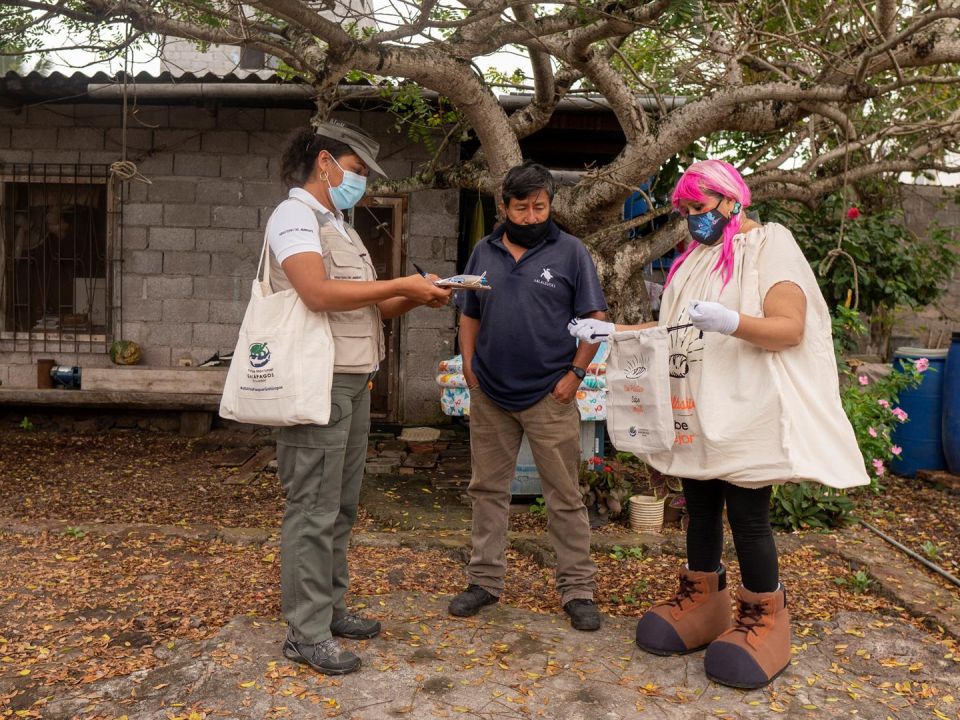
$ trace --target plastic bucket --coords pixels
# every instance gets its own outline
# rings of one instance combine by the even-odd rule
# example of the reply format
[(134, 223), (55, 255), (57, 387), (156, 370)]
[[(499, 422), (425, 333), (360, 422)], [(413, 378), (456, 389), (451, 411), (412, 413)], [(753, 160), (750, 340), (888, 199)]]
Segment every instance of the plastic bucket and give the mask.
[(640, 495), (631, 497), (629, 503), (631, 529), (636, 532), (661, 532), (663, 524), (664, 499), (651, 496)]
[(947, 349), (933, 349), (902, 347), (895, 352), (893, 361), (894, 371), (898, 371), (906, 364), (921, 358), (928, 358), (931, 367), (924, 373), (921, 384), (917, 387), (904, 390), (900, 394), (899, 406), (908, 414), (908, 421), (895, 426), (892, 435), (892, 442), (902, 448), (901, 459), (894, 457), (890, 464), (891, 470), (898, 475), (913, 477), (918, 470), (940, 470), (946, 467), (942, 437), (943, 393), (947, 353)]
[(947, 356), (943, 384), (943, 398), (942, 431), (941, 437), (946, 464), (950, 472), (954, 474), (960, 474), (960, 332), (953, 332), (952, 340)]

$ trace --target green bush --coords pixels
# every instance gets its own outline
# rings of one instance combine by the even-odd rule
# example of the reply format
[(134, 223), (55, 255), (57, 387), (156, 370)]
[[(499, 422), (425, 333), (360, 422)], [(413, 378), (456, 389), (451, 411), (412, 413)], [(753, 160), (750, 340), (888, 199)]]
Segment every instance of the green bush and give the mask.
[(854, 508), (853, 500), (842, 491), (827, 487), (817, 483), (789, 483), (773, 487), (771, 505), (771, 524), (775, 527), (790, 530), (825, 529), (842, 525), (848, 521)]

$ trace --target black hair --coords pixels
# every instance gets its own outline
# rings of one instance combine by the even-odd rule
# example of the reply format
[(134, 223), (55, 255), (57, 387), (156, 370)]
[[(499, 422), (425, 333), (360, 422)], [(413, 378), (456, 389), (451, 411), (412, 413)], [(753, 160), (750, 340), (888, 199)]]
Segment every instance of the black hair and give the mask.
[(304, 185), (311, 176), (319, 153), (325, 150), (336, 159), (354, 153), (350, 145), (317, 134), (313, 128), (308, 127), (296, 131), (290, 136), (281, 157), (281, 178), (286, 188), (299, 187)]
[(540, 190), (545, 190), (550, 200), (553, 200), (555, 189), (555, 182), (549, 170), (544, 166), (532, 160), (526, 160), (522, 164), (512, 167), (506, 174), (503, 181), (501, 192), (504, 206), (508, 206), (511, 199), (524, 199)]

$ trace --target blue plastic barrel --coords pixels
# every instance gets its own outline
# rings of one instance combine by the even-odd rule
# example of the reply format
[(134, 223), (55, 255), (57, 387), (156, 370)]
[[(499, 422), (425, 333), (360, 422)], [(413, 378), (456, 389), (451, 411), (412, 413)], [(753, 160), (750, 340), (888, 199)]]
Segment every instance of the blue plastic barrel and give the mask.
[(901, 391), (899, 405), (908, 415), (908, 422), (896, 425), (892, 434), (892, 442), (902, 448), (901, 459), (894, 458), (889, 465), (895, 474), (911, 477), (919, 470), (942, 470), (947, 466), (941, 436), (943, 406), (943, 391), (946, 366), (947, 350), (901, 347), (894, 354), (894, 371), (920, 358), (928, 358), (930, 365), (918, 387)]
[(960, 474), (960, 332), (953, 332), (952, 341), (947, 356), (943, 390), (942, 441), (947, 467), (952, 474)]

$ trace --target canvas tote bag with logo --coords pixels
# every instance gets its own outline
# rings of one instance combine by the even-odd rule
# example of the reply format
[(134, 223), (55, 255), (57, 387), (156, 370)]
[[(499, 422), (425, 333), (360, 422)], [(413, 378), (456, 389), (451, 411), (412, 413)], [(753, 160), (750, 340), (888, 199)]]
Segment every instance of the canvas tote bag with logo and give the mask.
[(610, 353), (607, 365), (607, 427), (616, 450), (641, 453), (666, 451), (672, 446), (674, 438), (673, 416), (670, 398), (668, 343), (667, 329), (659, 327), (644, 330), (617, 332), (610, 337)]
[(253, 282), (251, 296), (240, 329), (236, 349), (228, 371), (220, 407), (220, 416), (241, 422), (273, 426), (328, 423), (331, 405), (331, 391), (334, 363), (334, 343), (326, 314), (310, 311), (293, 288), (275, 293), (271, 288), (270, 278), (269, 245), (265, 238), (256, 277)]

